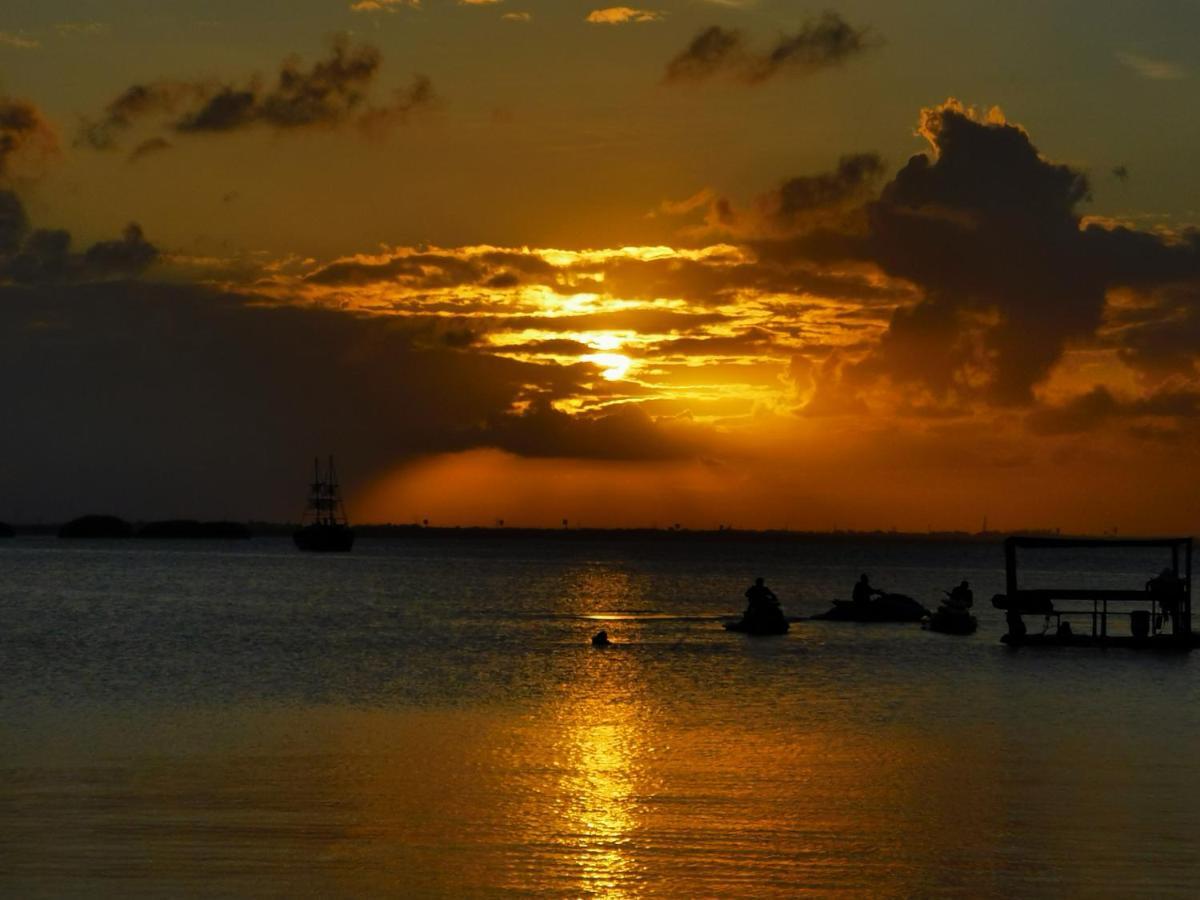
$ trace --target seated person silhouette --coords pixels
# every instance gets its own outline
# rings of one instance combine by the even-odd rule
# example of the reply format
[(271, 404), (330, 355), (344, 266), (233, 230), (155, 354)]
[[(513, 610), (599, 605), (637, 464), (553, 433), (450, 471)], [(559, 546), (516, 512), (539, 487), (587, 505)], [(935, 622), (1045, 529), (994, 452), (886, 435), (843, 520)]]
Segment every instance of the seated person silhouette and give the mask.
[(746, 590), (745, 595), (748, 602), (748, 611), (770, 608), (780, 608), (780, 602), (774, 593), (766, 586), (762, 577), (758, 577), (752, 586)]
[(1183, 594), (1183, 582), (1171, 568), (1164, 568), (1159, 575), (1147, 582), (1146, 587), (1161, 611), (1159, 615), (1159, 627), (1164, 619), (1170, 621), (1174, 631), (1178, 616), (1179, 609)]
[(963, 580), (960, 584), (947, 593), (949, 599), (943, 604), (948, 608), (958, 611), (965, 611), (969, 609), (973, 606), (973, 593), (970, 588), (968, 581)]
[(758, 577), (750, 588), (746, 589), (747, 606), (740, 622), (725, 624), (727, 629), (754, 634), (785, 634), (789, 629), (789, 625), (778, 598), (765, 584), (763, 578)]
[(852, 595), (852, 601), (856, 608), (864, 610), (870, 606), (870, 602), (873, 596), (882, 596), (884, 591), (874, 588), (870, 585), (868, 575), (864, 573), (854, 587)]

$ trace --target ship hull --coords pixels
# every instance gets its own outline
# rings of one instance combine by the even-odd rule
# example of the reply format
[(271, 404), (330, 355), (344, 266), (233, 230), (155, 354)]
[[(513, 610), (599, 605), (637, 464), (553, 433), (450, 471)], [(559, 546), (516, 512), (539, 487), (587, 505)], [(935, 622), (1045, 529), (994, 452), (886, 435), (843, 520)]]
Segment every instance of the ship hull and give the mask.
[(316, 552), (348, 552), (352, 549), (354, 541), (354, 532), (348, 527), (341, 525), (317, 525), (307, 526), (296, 531), (293, 537), (296, 545), (301, 551)]

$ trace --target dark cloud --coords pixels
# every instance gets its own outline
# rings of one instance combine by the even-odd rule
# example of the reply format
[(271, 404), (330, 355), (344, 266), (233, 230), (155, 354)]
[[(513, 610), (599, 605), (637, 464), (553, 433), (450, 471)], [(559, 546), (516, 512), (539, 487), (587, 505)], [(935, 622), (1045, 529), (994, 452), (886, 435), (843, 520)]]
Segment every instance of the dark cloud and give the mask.
[(553, 410), (550, 399), (578, 395), (597, 374), (594, 365), (535, 364), (455, 347), (401, 317), (373, 317), (313, 307), (279, 306), (201, 286), (130, 282), (0, 288), (0, 380), (36, 386), (0, 395), (0, 416), (5, 424), (5, 464), (0, 470), (0, 495), (53, 516), (100, 508), (131, 516), (173, 515), (286, 516), (297, 514), (306, 458), (315, 452), (336, 452), (354, 487), (388, 473), (400, 462), (422, 454), (498, 445), (526, 455), (656, 459), (689, 452), (690, 443), (662, 432), (651, 419), (633, 410), (576, 418)]
[(869, 30), (854, 27), (841, 18), (837, 13), (829, 11), (808, 23), (796, 34), (781, 37), (772, 50), (764, 56), (756, 59), (748, 74), (749, 80), (756, 82), (771, 78), (781, 70), (790, 69), (805, 73), (836, 65), (866, 50), (875, 43)]
[(777, 349), (777, 335), (771, 331), (760, 327), (751, 327), (733, 335), (727, 335), (684, 337), (658, 343), (649, 348), (648, 354), (659, 356), (738, 356), (742, 357), (755, 356), (764, 356)]
[(692, 81), (705, 79), (742, 60), (744, 37), (741, 31), (712, 26), (697, 34), (686, 48), (668, 63), (665, 76), (667, 82)]
[(1191, 282), (1175, 283), (1140, 296), (1141, 304), (1131, 309), (1118, 309), (1110, 312), (1110, 324), (1116, 329), (1109, 336), (1109, 343), (1117, 349), (1122, 360), (1153, 382), (1160, 382), (1178, 376), (1191, 377), (1197, 374), (1197, 365), (1200, 360), (1200, 279)]
[(124, 277), (139, 274), (155, 261), (158, 255), (157, 248), (145, 240), (141, 227), (135, 223), (130, 223), (120, 239), (94, 243), (85, 253), (83, 259), (84, 267), (89, 277)]
[(1200, 275), (1200, 240), (1171, 241), (1157, 234), (1082, 224), (1078, 206), (1090, 195), (1084, 173), (1041, 157), (1025, 131), (994, 116), (984, 120), (952, 101), (923, 113), (921, 129), (933, 152), (914, 156), (864, 209), (864, 231), (823, 228), (775, 249), (779, 255), (798, 254), (819, 260), (858, 259), (873, 261), (889, 275), (909, 281), (920, 290), (920, 302), (898, 308), (883, 339), (854, 372), (860, 378), (884, 377), (933, 392), (949, 403), (971, 395), (1003, 404), (1031, 402), (1033, 387), (1045, 379), (1070, 342), (1093, 339), (1102, 320), (1108, 290), (1118, 285), (1152, 285)]
[(0, 189), (0, 282), (26, 283), (100, 281), (138, 276), (158, 259), (158, 249), (146, 240), (138, 224), (130, 224), (120, 239), (97, 242), (81, 254), (72, 253), (70, 232), (60, 229), (37, 229), (30, 232), (23, 206), (14, 192)]
[(664, 79), (668, 83), (704, 80), (718, 74), (728, 74), (748, 84), (762, 83), (785, 71), (807, 74), (837, 65), (867, 50), (877, 43), (870, 30), (852, 26), (834, 12), (826, 12), (807, 23), (797, 33), (781, 36), (772, 48), (765, 52), (755, 52), (750, 49), (742, 31), (713, 26), (698, 33), (688, 46), (668, 63)]
[(78, 142), (101, 150), (116, 146), (122, 134), (144, 119), (168, 119), (171, 130), (183, 134), (231, 132), (258, 125), (281, 131), (336, 127), (355, 122), (371, 135), (379, 135), (436, 101), (431, 81), (423, 76), (415, 76), (410, 86), (396, 91), (390, 103), (375, 107), (367, 102), (383, 62), (379, 49), (367, 43), (355, 44), (342, 34), (332, 39), (328, 56), (307, 66), (296, 56), (285, 61), (270, 85), (256, 78), (240, 84), (205, 81), (159, 80), (129, 87), (107, 106), (101, 119), (83, 122)]
[(495, 269), (472, 257), (436, 252), (402, 253), (385, 259), (356, 259), (340, 260), (321, 267), (305, 276), (305, 281), (322, 286), (358, 286), (381, 282), (396, 282), (415, 289), (427, 289), (460, 286), (482, 283), (495, 274)]
[(14, 98), (0, 96), (0, 178), (6, 177), (10, 172), (12, 161), (18, 154), (34, 149), (44, 154), (53, 152), (57, 146), (57, 139), (54, 131), (38, 109), (30, 103)]
[(174, 123), (174, 128), (181, 132), (215, 132), (236, 130), (254, 123), (258, 117), (258, 98), (254, 90), (242, 90), (227, 86), (219, 89), (197, 108), (185, 114)]
[[(562, 294), (583, 290), (625, 300), (681, 299), (693, 304), (717, 304), (735, 301), (739, 293), (801, 294), (858, 301), (867, 304), (893, 302), (908, 295), (905, 287), (884, 283), (862, 271), (824, 272), (806, 262), (775, 257), (755, 259), (743, 254), (713, 254), (698, 258), (673, 256), (647, 259), (621, 255), (553, 264), (535, 252), (490, 251), (465, 253), (453, 250), (403, 251), (388, 256), (347, 258), (323, 265), (303, 277), (309, 284), (333, 288), (387, 283), (413, 291), (432, 291), (471, 286), (495, 290), (508, 290), (527, 285), (543, 286)], [(426, 297), (411, 295), (396, 298), (394, 309), (420, 309), (447, 302), (444, 294)], [(456, 302), (460, 307), (486, 308), (475, 294), (465, 293)]]
[(75, 143), (101, 150), (113, 149), (117, 145), (122, 134), (132, 128), (141, 119), (155, 115), (172, 113), (183, 103), (203, 98), (206, 89), (204, 85), (161, 80), (144, 84), (135, 84), (124, 90), (105, 107), (103, 116), (96, 120), (84, 119)]
[(848, 206), (861, 203), (873, 193), (885, 171), (884, 161), (875, 153), (860, 153), (841, 156), (834, 171), (815, 175), (791, 178), (760, 201), (764, 212), (770, 221), (779, 228), (789, 229), (801, 224), (811, 224), (814, 216), (843, 211)]
[(530, 457), (562, 457), (625, 460), (674, 459), (698, 455), (700, 448), (698, 435), (682, 428), (671, 428), (669, 422), (656, 420), (635, 404), (618, 405), (615, 411), (593, 415), (570, 415), (555, 409), (546, 399), (538, 399), (523, 412), (493, 417), (480, 434), (480, 443)]
[(1193, 419), (1200, 415), (1200, 394), (1195, 391), (1164, 389), (1139, 398), (1119, 399), (1105, 386), (1097, 385), (1088, 392), (1078, 395), (1059, 405), (1042, 407), (1030, 413), (1027, 418), (1028, 427), (1035, 433), (1046, 435), (1074, 434), (1094, 431), (1105, 427), (1115, 420), (1133, 420), (1149, 418)]
[[(733, 301), (738, 293), (807, 295), (856, 301), (870, 305), (882, 299), (893, 302), (906, 295), (893, 286), (870, 280), (864, 272), (823, 270), (796, 258), (743, 258), (733, 262), (719, 258), (698, 259), (678, 258), (640, 259), (624, 257), (606, 261), (597, 271), (603, 274), (603, 281), (594, 289), (618, 298), (633, 299), (680, 298), (696, 304), (719, 304)], [(798, 300), (791, 303), (793, 310)]]

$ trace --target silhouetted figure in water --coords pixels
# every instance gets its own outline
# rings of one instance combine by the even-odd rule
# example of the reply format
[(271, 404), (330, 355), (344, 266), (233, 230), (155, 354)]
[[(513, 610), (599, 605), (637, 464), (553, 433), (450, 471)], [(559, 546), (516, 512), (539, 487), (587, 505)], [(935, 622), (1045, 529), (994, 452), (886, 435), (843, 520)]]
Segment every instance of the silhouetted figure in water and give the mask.
[(952, 610), (961, 611), (965, 611), (969, 609), (973, 606), (973, 593), (970, 588), (968, 581), (963, 580), (960, 584), (947, 593), (948, 599), (944, 605)]
[(1171, 622), (1173, 632), (1176, 628), (1177, 618), (1183, 592), (1183, 582), (1171, 568), (1164, 568), (1160, 574), (1149, 581), (1146, 586), (1152, 597), (1159, 607), (1159, 626), (1165, 619)]
[(965, 580), (950, 591), (943, 591), (948, 597), (927, 620), (926, 627), (930, 630), (946, 633), (964, 635), (974, 633), (978, 623), (974, 616), (969, 611), (973, 604), (973, 595), (968, 582)]
[(1010, 643), (1018, 643), (1023, 640), (1027, 633), (1027, 629), (1025, 625), (1020, 611), (1013, 606), (1009, 606), (1006, 612), (1006, 621), (1008, 628), (1008, 632), (1005, 638)]
[(605, 630), (602, 630), (592, 637), (591, 642), (594, 647), (608, 647), (612, 645)]
[(870, 585), (868, 575), (864, 572), (853, 588), (852, 597), (852, 601), (857, 610), (864, 611), (870, 607), (871, 599), (876, 596), (883, 596), (885, 592), (879, 589), (874, 588)]
[(746, 590), (745, 595), (748, 602), (748, 609), (764, 609), (770, 607), (777, 609), (781, 606), (775, 594), (766, 586), (762, 577), (758, 577), (752, 586)]
[(747, 606), (740, 622), (726, 624), (727, 629), (753, 634), (765, 635), (772, 634), (785, 634), (789, 629), (789, 624), (781, 609), (780, 602), (774, 593), (766, 586), (762, 577), (758, 577), (746, 592)]

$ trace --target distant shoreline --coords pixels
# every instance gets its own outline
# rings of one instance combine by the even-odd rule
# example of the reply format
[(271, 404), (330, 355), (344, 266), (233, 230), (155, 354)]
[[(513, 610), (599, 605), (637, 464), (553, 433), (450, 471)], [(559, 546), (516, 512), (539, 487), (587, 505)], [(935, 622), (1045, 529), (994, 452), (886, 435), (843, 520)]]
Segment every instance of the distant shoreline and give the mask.
[[(444, 538), (465, 539), (537, 540), (577, 541), (584, 540), (670, 541), (769, 542), (839, 541), (935, 541), (994, 543), (1013, 535), (1038, 536), (1059, 536), (1057, 531), (1043, 530), (993, 531), (982, 532), (948, 531), (909, 532), (888, 530), (863, 530), (810, 531), (787, 529), (746, 529), (730, 528), (704, 529), (643, 527), (637, 528), (603, 527), (434, 526), (384, 523), (352, 525), (358, 538), (386, 538), (420, 540)], [(199, 530), (191, 534), (180, 531), (164, 533), (154, 527), (161, 522), (130, 522), (133, 536), (121, 540), (230, 540), (236, 537)], [(252, 521), (238, 524), (248, 530), (246, 537), (289, 536), (300, 526), (296, 523)], [(17, 536), (53, 536), (59, 534), (62, 524), (35, 523), (11, 526)]]

